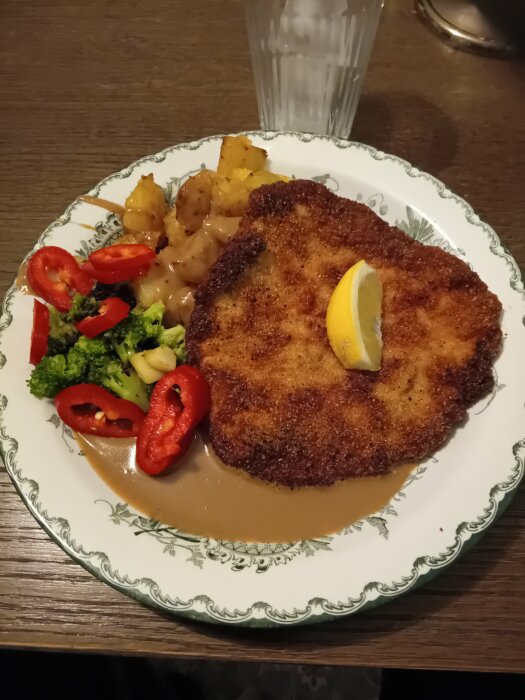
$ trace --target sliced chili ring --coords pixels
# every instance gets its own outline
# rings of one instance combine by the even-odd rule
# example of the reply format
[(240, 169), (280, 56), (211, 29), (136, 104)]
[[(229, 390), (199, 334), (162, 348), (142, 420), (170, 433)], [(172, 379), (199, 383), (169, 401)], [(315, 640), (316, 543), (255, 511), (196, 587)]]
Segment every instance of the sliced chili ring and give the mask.
[[(158, 475), (165, 471), (178, 460), (182, 458), (190, 446), (194, 437), (195, 431), (191, 431), (181, 440), (177, 454), (168, 455), (160, 459), (152, 457), (148, 451), (144, 446), (147, 444), (147, 438), (143, 437), (142, 441), (138, 443), (143, 431), (142, 428), (137, 438), (136, 455), (136, 461), (141, 470), (152, 476)], [(149, 433), (151, 439), (151, 434)]]
[(74, 324), (78, 331), (89, 338), (93, 338), (115, 326), (121, 321), (128, 316), (131, 307), (121, 299), (117, 297), (108, 297), (99, 304), (98, 315), (88, 316)]
[(55, 398), (55, 404), (58, 414), (64, 423), (77, 432), (106, 437), (137, 437), (145, 417), (144, 412), (133, 402), (118, 398), (105, 389), (95, 384), (84, 383), (69, 387), (61, 391)]
[(88, 260), (93, 266), (97, 270), (104, 272), (115, 272), (131, 274), (132, 276), (136, 269), (150, 265), (156, 256), (154, 250), (143, 244), (115, 244), (98, 250), (90, 254)]
[[(196, 427), (209, 412), (211, 401), (209, 385), (200, 371), (187, 365), (183, 365), (170, 372), (157, 382), (151, 397), (149, 410), (137, 440), (137, 465), (148, 474), (159, 474), (183, 455), (191, 441)], [(180, 389), (180, 395), (175, 389)]]
[[(194, 430), (197, 426), (208, 413), (211, 405), (210, 388), (202, 373), (194, 367), (187, 365), (182, 365), (164, 376), (156, 385), (153, 393), (157, 394), (159, 405), (163, 407), (163, 414), (166, 418), (159, 422), (155, 431), (150, 451), (153, 456), (159, 458), (175, 453), (182, 438), (187, 434)], [(175, 419), (171, 414), (170, 407), (177, 403), (183, 410)], [(177, 386), (180, 390), (180, 394), (175, 391)]]
[(93, 288), (93, 280), (85, 270), (81, 269), (74, 257), (68, 251), (56, 246), (45, 246), (34, 253), (28, 262), (27, 273), (28, 280), (34, 291), (46, 301), (62, 312), (68, 311), (72, 303), (71, 292), (77, 292), (86, 296)]
[[(136, 453), (136, 460), (139, 467), (145, 472), (151, 475), (157, 475), (169, 467), (174, 461), (176, 455), (170, 454), (161, 458), (154, 458), (150, 453), (155, 433), (160, 424), (168, 422), (175, 424), (182, 413), (182, 405), (175, 391), (169, 396), (169, 400), (160, 405), (158, 392), (155, 396), (155, 390), (158, 385), (158, 381), (150, 398), (150, 405), (148, 413), (137, 438)], [(184, 450), (181, 448), (179, 456), (182, 456)], [(188, 445), (191, 441), (192, 433)]]
[(129, 272), (114, 272), (102, 271), (95, 268), (89, 260), (82, 265), (82, 269), (91, 277), (99, 282), (106, 284), (114, 284), (128, 281), (134, 279), (147, 273), (149, 265), (143, 266), (134, 270), (133, 273)]
[(48, 348), (48, 340), (50, 328), (49, 313), (48, 307), (35, 299), (33, 307), (33, 322), (30, 351), (30, 363), (34, 365), (39, 364), (43, 357), (47, 354)]

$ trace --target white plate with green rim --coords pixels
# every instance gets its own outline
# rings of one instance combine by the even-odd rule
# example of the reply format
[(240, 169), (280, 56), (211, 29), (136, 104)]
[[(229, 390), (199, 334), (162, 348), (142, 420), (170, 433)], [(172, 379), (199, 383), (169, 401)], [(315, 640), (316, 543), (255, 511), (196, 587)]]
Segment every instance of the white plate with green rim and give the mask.
[[(25, 384), (31, 369), (27, 360), (32, 318), (32, 299), (12, 287), (5, 297), (0, 324), (0, 448), (8, 472), (24, 502), (39, 523), (70, 556), (104, 582), (142, 602), (173, 613), (208, 622), (264, 627), (318, 622), (368, 609), (405, 593), (442, 571), (477, 540), (507, 506), (523, 475), (525, 459), (525, 366), (522, 360), (525, 344), (525, 294), (518, 266), (500, 244), (495, 232), (478, 218), (467, 203), (446, 189), (442, 183), (398, 158), (357, 143), (311, 135), (252, 132), (252, 140), (269, 151), (271, 170), (320, 181), (341, 195), (364, 202), (389, 223), (396, 224), (425, 244), (440, 246), (467, 261), (503, 303), (504, 349), (495, 364), (496, 383), (492, 394), (470, 408), (468, 419), (439, 452), (419, 466), (386, 508), (332, 536), (285, 544), (249, 544), (188, 535), (150, 520), (123, 503), (85, 462), (69, 429), (62, 425), (51, 401), (40, 401), (31, 396)], [(122, 204), (140, 175), (152, 172), (171, 198), (187, 175), (217, 164), (221, 137), (216, 135), (190, 144), (182, 144), (144, 158), (102, 181), (89, 194)], [(120, 230), (118, 219), (109, 213), (102, 221), (101, 210), (77, 199), (41, 236), (36, 247), (53, 244), (85, 253), (105, 243)], [(79, 223), (95, 226), (93, 235)]]

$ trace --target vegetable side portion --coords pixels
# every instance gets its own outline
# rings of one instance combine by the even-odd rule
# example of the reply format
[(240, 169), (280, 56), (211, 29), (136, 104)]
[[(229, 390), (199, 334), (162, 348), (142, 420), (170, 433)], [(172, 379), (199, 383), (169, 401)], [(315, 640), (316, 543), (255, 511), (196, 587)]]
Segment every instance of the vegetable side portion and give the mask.
[(167, 329), (162, 325), (165, 305), (159, 301), (147, 308), (135, 307), (125, 319), (107, 331), (94, 338), (89, 338), (79, 333), (73, 322), (94, 314), (99, 305), (93, 297), (75, 296), (69, 313), (60, 313), (53, 307), (49, 306), (50, 324), (47, 353), (33, 370), (28, 383), (31, 393), (39, 398), (53, 398), (62, 390), (73, 385), (88, 382), (108, 389), (121, 398), (132, 401), (146, 412), (149, 404), (149, 395), (146, 383), (129, 362), (134, 354), (163, 347), (164, 358), (168, 352), (174, 361), (165, 363), (168, 368), (181, 363), (185, 360), (184, 343), (185, 333), (182, 325)]

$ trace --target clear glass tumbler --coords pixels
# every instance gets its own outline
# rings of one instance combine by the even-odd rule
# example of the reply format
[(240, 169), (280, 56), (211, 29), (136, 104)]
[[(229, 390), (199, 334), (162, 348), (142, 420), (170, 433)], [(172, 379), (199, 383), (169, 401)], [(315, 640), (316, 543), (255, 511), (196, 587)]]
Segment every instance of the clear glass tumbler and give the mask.
[(247, 26), (261, 125), (264, 130), (288, 130), (327, 134), (347, 138), (350, 133), (383, 5), (383, 0), (244, 0)]

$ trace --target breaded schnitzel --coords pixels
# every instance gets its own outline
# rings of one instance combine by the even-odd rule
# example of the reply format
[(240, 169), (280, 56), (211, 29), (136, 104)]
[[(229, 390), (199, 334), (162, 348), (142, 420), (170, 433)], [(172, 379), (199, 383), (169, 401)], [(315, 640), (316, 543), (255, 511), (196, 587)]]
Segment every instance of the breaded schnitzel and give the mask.
[[(422, 460), (443, 444), (456, 424), (465, 417), (467, 408), (493, 387), (492, 363), (501, 346), (500, 301), (464, 262), (440, 249), (419, 244), (397, 228), (388, 225), (363, 204), (336, 196), (320, 184), (300, 180), (261, 187), (252, 194), (238, 232), (196, 293), (196, 304), (187, 333), (189, 360), (201, 368), (212, 388), (212, 408), (209, 421), (211, 442), (220, 459), (262, 479), (290, 486), (325, 485), (343, 478), (381, 474), (401, 462)], [(383, 283), (382, 333), (384, 342), (381, 371), (345, 370), (329, 346), (324, 319), (330, 295), (345, 271), (362, 258), (377, 270)]]

